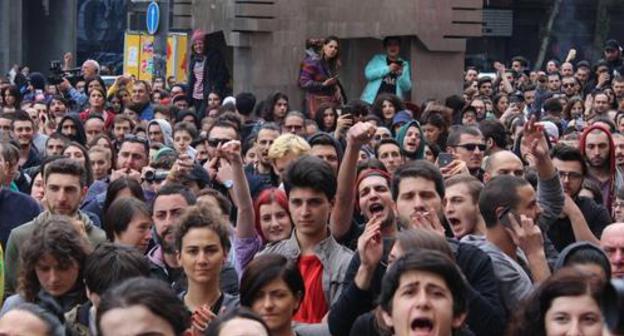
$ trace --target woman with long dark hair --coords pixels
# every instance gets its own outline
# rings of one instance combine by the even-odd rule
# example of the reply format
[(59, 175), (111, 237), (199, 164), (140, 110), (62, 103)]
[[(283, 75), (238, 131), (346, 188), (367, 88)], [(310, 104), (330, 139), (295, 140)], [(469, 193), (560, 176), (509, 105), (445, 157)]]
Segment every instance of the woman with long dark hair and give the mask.
[(264, 104), (264, 109), (262, 113), (262, 117), (265, 121), (270, 122), (274, 122), (281, 125), (286, 115), (290, 109), (289, 106), (289, 100), (287, 95), (280, 92), (276, 92), (269, 95), (266, 100)]
[(324, 132), (331, 133), (335, 131), (337, 125), (338, 115), (336, 108), (332, 104), (328, 103), (322, 103), (317, 109), (315, 115), (315, 120), (318, 126), (319, 130)]
[(394, 116), (400, 111), (405, 109), (404, 105), (400, 98), (393, 94), (385, 93), (378, 95), (373, 104), (372, 109), (372, 113), (382, 120), (383, 126), (390, 128), (392, 127), (393, 121)]
[(300, 70), (298, 82), (300, 87), (305, 91), (306, 97), (308, 118), (314, 119), (317, 110), (320, 104), (329, 103), (335, 106), (341, 105), (345, 102), (344, 91), (338, 79), (338, 73), (341, 63), (339, 58), (340, 54), (340, 50), (338, 38), (334, 36), (330, 36), (325, 39), (322, 47), (318, 56), (307, 56), (304, 60)]

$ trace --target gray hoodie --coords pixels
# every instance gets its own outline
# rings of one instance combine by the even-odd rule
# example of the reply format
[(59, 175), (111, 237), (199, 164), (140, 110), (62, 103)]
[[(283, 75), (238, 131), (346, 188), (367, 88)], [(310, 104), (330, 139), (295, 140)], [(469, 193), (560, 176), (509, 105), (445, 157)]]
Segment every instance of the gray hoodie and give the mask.
[(149, 132), (149, 127), (154, 124), (157, 124), (160, 128), (163, 133), (165, 142), (164, 145), (169, 146), (167, 147), (173, 148), (172, 128), (168, 121), (167, 121), (163, 119), (152, 119), (148, 124), (148, 130)]

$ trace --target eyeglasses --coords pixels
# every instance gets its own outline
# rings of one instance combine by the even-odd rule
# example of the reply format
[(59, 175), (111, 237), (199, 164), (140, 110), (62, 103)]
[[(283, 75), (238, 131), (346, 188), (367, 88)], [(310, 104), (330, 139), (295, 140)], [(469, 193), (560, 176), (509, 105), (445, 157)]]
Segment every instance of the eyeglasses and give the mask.
[(207, 139), (207, 142), (210, 147), (216, 147), (220, 144), (224, 144), (232, 140), (230, 139), (217, 138), (213, 138), (211, 139)]
[(561, 180), (568, 178), (568, 179), (573, 180), (578, 180), (582, 178), (584, 176), (580, 173), (574, 172), (570, 172), (558, 171), (559, 176)]
[(484, 144), (461, 144), (459, 145), (454, 146), (456, 147), (460, 147), (465, 149), (469, 151), (475, 151), (476, 147), (477, 149), (478, 147), (479, 151), (485, 151), (486, 149), (486, 145)]
[(385, 133), (383, 134), (379, 134), (375, 135), (373, 139), (376, 141), (381, 141), (383, 139), (388, 139), (390, 138), (390, 134)]
[(571, 88), (575, 86), (575, 84), (573, 83), (565, 83), (561, 85), (565, 88)]
[(624, 202), (614, 202), (612, 206), (613, 206), (614, 209), (620, 209), (624, 208)]

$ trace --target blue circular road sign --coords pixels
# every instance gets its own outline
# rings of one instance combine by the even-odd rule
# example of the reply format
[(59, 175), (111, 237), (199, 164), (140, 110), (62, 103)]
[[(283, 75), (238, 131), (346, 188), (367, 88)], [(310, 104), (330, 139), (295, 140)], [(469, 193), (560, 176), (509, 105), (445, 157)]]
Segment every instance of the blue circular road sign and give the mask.
[(146, 15), (146, 22), (147, 30), (150, 35), (154, 35), (157, 32), (159, 23), (159, 18), (160, 14), (159, 5), (154, 1), (153, 1), (148, 5)]

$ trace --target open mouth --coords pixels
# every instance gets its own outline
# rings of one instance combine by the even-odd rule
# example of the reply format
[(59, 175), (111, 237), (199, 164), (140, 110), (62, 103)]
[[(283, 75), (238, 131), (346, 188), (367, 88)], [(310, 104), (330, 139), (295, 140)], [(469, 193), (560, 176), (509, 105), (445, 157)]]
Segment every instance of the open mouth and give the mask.
[(416, 318), (412, 320), (411, 326), (411, 330), (415, 332), (416, 332), (417, 335), (428, 335), (432, 332), (433, 328), (433, 322), (431, 319), (427, 318)]
[(447, 218), (448, 223), (453, 227), (458, 226), (461, 224), (461, 220), (457, 218), (453, 217), (449, 217), (451, 218)]
[(369, 209), (371, 215), (376, 215), (374, 214), (380, 213), (384, 211), (384, 207), (382, 204), (378, 203), (375, 203), (371, 205), (370, 204)]

